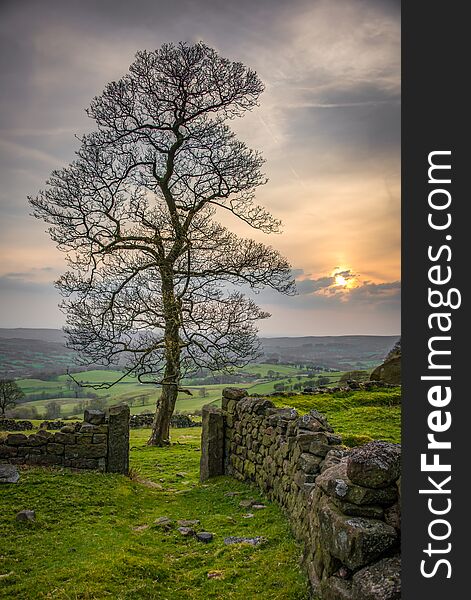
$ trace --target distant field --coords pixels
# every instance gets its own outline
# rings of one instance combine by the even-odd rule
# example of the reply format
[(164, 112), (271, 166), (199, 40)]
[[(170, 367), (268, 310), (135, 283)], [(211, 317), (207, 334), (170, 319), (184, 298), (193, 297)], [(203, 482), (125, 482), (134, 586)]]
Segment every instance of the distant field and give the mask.
[[(160, 390), (156, 386), (139, 383), (136, 378), (128, 376), (114, 386), (97, 389), (93, 386), (114, 382), (123, 375), (120, 371), (92, 370), (74, 374), (74, 379), (84, 387), (79, 387), (66, 375), (58, 375), (52, 380), (44, 381), (37, 378), (25, 378), (16, 380), (26, 396), (25, 406), (36, 408), (42, 416), (49, 402), (55, 401), (60, 405), (62, 418), (81, 414), (78, 405), (82, 402), (89, 402), (88, 398), (80, 397), (87, 393), (95, 394), (107, 406), (121, 402), (129, 403), (132, 414), (153, 411)], [(183, 381), (183, 387), (191, 392), (191, 396), (180, 392), (176, 407), (177, 411), (189, 414), (200, 411), (203, 405), (213, 403), (220, 404), (222, 389), (229, 386), (246, 388), (250, 393), (265, 394), (273, 393), (275, 384), (281, 384), (290, 390), (294, 384), (306, 385), (307, 373), (292, 365), (262, 363), (247, 366), (239, 370), (239, 375), (242, 380), (237, 383), (223, 383), (203, 385), (193, 385), (191, 379)], [(320, 376), (326, 376), (335, 384), (344, 372), (316, 372), (314, 379)], [(261, 375), (259, 379), (252, 378), (257, 374)], [(244, 383), (244, 373), (248, 377)]]

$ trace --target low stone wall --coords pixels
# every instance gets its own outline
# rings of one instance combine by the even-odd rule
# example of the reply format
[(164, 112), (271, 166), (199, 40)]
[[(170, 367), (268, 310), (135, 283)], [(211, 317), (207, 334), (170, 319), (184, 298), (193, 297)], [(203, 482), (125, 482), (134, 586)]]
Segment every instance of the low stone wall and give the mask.
[(83, 422), (66, 425), (54, 433), (42, 428), (36, 433), (29, 435), (21, 433), (10, 433), (0, 438), (0, 462), (21, 465), (61, 466), (79, 469), (89, 469), (127, 474), (129, 469), (129, 408), (124, 405), (112, 407), (106, 413), (98, 410), (85, 410)]
[(227, 388), (223, 391), (222, 409), (203, 407), (201, 479), (224, 473), (256, 484), (272, 499), (281, 505), (289, 518), (294, 535), (305, 543), (304, 562), (315, 596), (324, 600), (395, 600), (400, 598), (400, 509), (399, 502), (400, 446), (384, 442), (373, 442), (350, 451), (341, 445), (341, 438), (335, 434), (324, 416), (315, 411), (301, 417), (294, 409), (276, 409), (269, 399), (248, 397), (243, 389)]
[(54, 420), (44, 421), (40, 423), (39, 427), (40, 429), (53, 430), (59, 430), (63, 427), (67, 425), (68, 425), (68, 423), (63, 421), (59, 419), (60, 420)]
[[(132, 415), (130, 418), (130, 427), (132, 428), (151, 427), (153, 423), (154, 417), (154, 413), (144, 413), (142, 414)], [(170, 426), (173, 428), (186, 428), (198, 426), (202, 424), (192, 420), (188, 415), (180, 414), (174, 414), (171, 418)]]
[(33, 429), (33, 425), (30, 421), (26, 420), (20, 420), (1, 418), (0, 421), (0, 431), (24, 431)]

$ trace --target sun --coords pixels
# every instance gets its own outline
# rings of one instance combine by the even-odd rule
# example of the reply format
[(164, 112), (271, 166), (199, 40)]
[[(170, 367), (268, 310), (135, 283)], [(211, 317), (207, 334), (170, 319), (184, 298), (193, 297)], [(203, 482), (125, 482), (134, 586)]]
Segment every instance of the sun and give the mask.
[(335, 284), (342, 287), (346, 287), (348, 284), (348, 283), (347, 279), (343, 276), (339, 274), (337, 275), (335, 275)]

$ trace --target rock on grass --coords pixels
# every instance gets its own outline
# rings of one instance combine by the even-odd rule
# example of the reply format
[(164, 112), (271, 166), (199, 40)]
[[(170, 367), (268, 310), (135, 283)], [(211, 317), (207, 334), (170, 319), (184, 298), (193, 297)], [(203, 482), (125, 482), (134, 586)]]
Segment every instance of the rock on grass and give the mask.
[(18, 512), (16, 516), (16, 520), (18, 521), (29, 522), (35, 521), (36, 517), (36, 514), (34, 510), (23, 510), (19, 512)]
[(224, 545), (244, 544), (248, 544), (253, 546), (257, 546), (262, 544), (267, 540), (261, 536), (253, 537), (254, 538), (246, 537), (241, 537), (232, 536), (224, 538)]
[(196, 539), (204, 543), (208, 543), (212, 541), (214, 537), (212, 533), (202, 531), (204, 532), (200, 532), (196, 533)]

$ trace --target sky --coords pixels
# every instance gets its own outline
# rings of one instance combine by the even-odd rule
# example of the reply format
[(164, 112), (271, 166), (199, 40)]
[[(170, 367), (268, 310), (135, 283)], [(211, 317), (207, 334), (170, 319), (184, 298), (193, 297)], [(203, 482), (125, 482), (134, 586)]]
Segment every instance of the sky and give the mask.
[(282, 234), (267, 236), (224, 214), (221, 221), (241, 236), (252, 237), (276, 247), (291, 261), (299, 295), (288, 298), (272, 292), (261, 292), (256, 299), (273, 317), (260, 323), (260, 333), (265, 336), (340, 335), (352, 334), (393, 335), (400, 333), (400, 21), (399, 2), (394, 0), (174, 0), (93, 0), (1, 0), (0, 13), (0, 327), (62, 327), (65, 319), (57, 307), (60, 298), (52, 283), (65, 269), (64, 257), (49, 239), (45, 224), (31, 217), (27, 197), (41, 190), (51, 171), (70, 163), (79, 145), (76, 136), (94, 129), (84, 110), (108, 82), (124, 76), (137, 50), (158, 48), (163, 42), (203, 41), (223, 55), (255, 69), (266, 86), (258, 108), (230, 125), (249, 146), (263, 152), (268, 183), (257, 191), (257, 200), (284, 222)]

